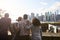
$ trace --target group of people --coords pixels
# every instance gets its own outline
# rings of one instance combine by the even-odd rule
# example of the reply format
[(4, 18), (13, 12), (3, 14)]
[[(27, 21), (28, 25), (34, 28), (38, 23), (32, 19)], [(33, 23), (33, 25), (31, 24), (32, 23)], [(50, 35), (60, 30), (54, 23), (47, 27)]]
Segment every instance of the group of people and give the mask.
[[(41, 25), (40, 21), (36, 18), (33, 18), (31, 23), (28, 19), (28, 15), (26, 13), (25, 15), (24, 13), (23, 18), (22, 17), (18, 17), (18, 21), (17, 19), (18, 23), (18, 27), (17, 25), (18, 30), (13, 37), (12, 40), (42, 40), (42, 34)], [(1, 37), (0, 35), (0, 40), (8, 40), (8, 37), (7, 32), (11, 24), (11, 19), (9, 18), (9, 14), (7, 13), (6, 12), (5, 17), (1, 18), (0, 21), (0, 33)], [(31, 34), (31, 35), (30, 36), (30, 34)]]

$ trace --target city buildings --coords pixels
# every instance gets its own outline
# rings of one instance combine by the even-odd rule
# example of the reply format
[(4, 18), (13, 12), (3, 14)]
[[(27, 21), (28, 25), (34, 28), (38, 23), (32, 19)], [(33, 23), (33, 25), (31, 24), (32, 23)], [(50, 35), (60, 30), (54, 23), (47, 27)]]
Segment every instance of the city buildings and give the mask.
[(60, 11), (59, 10), (55, 10), (54, 12), (49, 11), (44, 13), (46, 14), (44, 15), (38, 15), (43, 13), (37, 13), (36, 16), (35, 15), (35, 13), (31, 13), (31, 15), (29, 15), (29, 20), (31, 21), (35, 16), (36, 18), (43, 22), (56, 22), (60, 21), (60, 13), (59, 15)]

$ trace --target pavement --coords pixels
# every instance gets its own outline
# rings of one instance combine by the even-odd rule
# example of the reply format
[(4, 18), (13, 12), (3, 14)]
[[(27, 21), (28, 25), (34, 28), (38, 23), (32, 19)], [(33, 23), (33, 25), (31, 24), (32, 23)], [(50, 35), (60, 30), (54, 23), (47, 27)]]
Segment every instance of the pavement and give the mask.
[(42, 36), (46, 36), (53, 37), (60, 37), (60, 33), (56, 33), (46, 32), (42, 32)]

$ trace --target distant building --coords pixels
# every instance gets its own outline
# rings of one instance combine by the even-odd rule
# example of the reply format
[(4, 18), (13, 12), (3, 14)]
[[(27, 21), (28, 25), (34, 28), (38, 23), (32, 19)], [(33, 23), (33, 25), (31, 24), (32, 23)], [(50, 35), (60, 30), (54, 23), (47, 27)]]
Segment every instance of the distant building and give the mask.
[(32, 12), (30, 16), (29, 15), (29, 20), (32, 21), (32, 20), (35, 16), (34, 12), (33, 14)]
[(44, 15), (43, 20), (45, 23), (46, 19), (46, 16)]
[(58, 9), (55, 11), (55, 15), (58, 15), (59, 14), (59, 10)]
[(49, 12), (45, 12), (46, 20), (47, 21), (51, 21), (49, 19), (50, 13)]
[(31, 17), (32, 16), (28, 15), (28, 19), (30, 22), (31, 18)]
[(60, 15), (57, 15), (56, 18), (57, 23), (59, 21), (60, 23)]
[(43, 21), (44, 15), (40, 15), (42, 16), (39, 16), (39, 20), (42, 21)]
[(40, 17), (39, 16), (38, 12), (36, 15), (36, 18)]
[(51, 14), (50, 17), (50, 21), (55, 21), (56, 19), (54, 14)]

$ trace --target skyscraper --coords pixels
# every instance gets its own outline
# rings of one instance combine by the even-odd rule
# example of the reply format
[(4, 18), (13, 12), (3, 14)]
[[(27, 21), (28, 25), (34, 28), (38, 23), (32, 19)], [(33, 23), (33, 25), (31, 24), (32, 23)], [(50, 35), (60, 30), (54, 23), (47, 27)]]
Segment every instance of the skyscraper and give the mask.
[(35, 16), (35, 14), (33, 13), (31, 13), (31, 18), (30, 16), (31, 20), (32, 22), (32, 20)]

